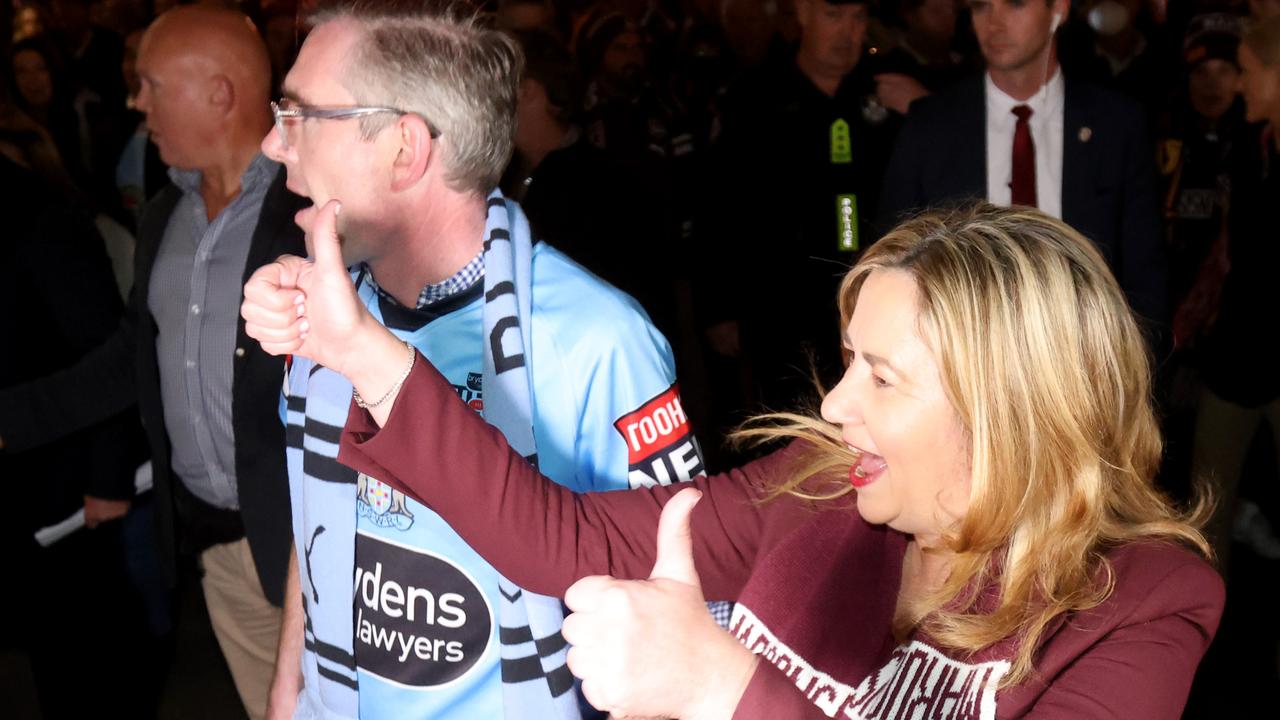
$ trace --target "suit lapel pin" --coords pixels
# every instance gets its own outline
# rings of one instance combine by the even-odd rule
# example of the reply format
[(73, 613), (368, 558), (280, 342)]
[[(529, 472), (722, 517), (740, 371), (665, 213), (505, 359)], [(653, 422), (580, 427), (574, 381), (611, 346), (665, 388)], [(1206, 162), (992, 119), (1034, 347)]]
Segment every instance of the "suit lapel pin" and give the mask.
[(1089, 142), (1092, 136), (1092, 128), (1085, 126), (1080, 128), (1078, 135), (1079, 142), (1085, 143)]

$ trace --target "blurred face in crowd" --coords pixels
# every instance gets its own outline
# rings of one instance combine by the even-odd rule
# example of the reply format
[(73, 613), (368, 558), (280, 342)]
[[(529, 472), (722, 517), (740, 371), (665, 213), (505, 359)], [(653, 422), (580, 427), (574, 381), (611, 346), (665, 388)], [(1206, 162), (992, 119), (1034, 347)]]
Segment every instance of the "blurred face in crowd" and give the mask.
[(43, 26), (39, 11), (34, 6), (28, 6), (20, 9), (16, 12), (14, 22), (14, 41), (36, 36), (43, 32)]
[(1055, 0), (1051, 3), (1044, 0), (970, 0), (973, 28), (986, 63), (992, 71), (1011, 72), (1046, 66), (1047, 55), (1052, 49), (1052, 18), (1055, 12), (1066, 18), (1068, 0)]
[(821, 68), (824, 74), (845, 76), (854, 69), (861, 55), (869, 20), (869, 11), (866, 3), (831, 4), (822, 0), (796, 0), (796, 18), (800, 28), (800, 54), (806, 57), (813, 67)]
[(186, 169), (199, 169), (207, 166), (210, 141), (220, 130), (213, 121), (216, 114), (213, 107), (214, 75), (217, 70), (206, 56), (192, 49), (181, 34), (162, 27), (147, 32), (140, 42), (136, 64), (140, 84), (135, 106), (146, 115), (146, 126), (164, 162), (170, 166)]
[(1188, 86), (1188, 96), (1193, 109), (1200, 116), (1210, 120), (1217, 120), (1226, 113), (1234, 101), (1240, 73), (1234, 64), (1217, 58), (1211, 58), (1200, 62), (1193, 67), (1189, 75)]
[(956, 19), (956, 0), (925, 0), (920, 6), (905, 13), (905, 20), (912, 31), (938, 45), (947, 46), (952, 42), (955, 33)]
[(843, 377), (822, 401), (822, 418), (840, 427), (843, 441), (861, 457), (849, 475), (857, 493), (857, 510), (867, 522), (885, 525), (923, 540), (937, 535), (967, 512), (971, 480), (967, 438), (959, 417), (944, 391), (939, 366), (931, 348), (919, 337), (918, 292), (915, 277), (903, 270), (884, 269), (871, 272), (862, 286), (844, 338), (850, 361)]
[[(738, 60), (745, 65), (758, 65), (765, 59), (770, 39), (774, 35), (776, 11), (770, 12), (768, 4), (754, 0), (724, 0), (719, 9), (720, 23), (724, 30), (726, 42)], [(790, 7), (787, 2), (781, 4)]]
[(621, 33), (610, 43), (603, 56), (601, 63), (601, 72), (611, 85), (628, 88), (636, 87), (643, 79), (646, 63), (644, 40), (640, 33), (632, 28)]
[(52, 102), (53, 92), (52, 76), (44, 57), (37, 51), (30, 49), (23, 49), (15, 54), (13, 60), (13, 70), (18, 90), (27, 104), (32, 107), (41, 108), (46, 107)]
[(1250, 122), (1260, 122), (1274, 120), (1280, 117), (1280, 67), (1267, 67), (1247, 45), (1243, 43), (1239, 46), (1238, 55), (1240, 68), (1239, 89), (1245, 101), (1246, 119)]

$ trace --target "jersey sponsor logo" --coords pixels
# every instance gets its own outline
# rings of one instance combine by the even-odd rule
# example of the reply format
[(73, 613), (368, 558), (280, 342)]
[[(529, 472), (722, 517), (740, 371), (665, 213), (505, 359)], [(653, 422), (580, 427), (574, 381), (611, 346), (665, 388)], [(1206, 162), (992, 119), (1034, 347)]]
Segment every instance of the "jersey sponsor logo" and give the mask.
[(673, 384), (666, 390), (646, 402), (639, 408), (622, 416), (613, 424), (628, 447), (629, 481), (633, 488), (687, 481), (704, 472), (701, 455), (690, 429), (679, 395), (678, 384)]
[(468, 372), (465, 385), (459, 385), (455, 384), (451, 386), (458, 395), (461, 400), (475, 411), (479, 412), (483, 412), (482, 377), (482, 373), (476, 372)]
[(357, 535), (355, 586), (356, 629), (355, 656), (359, 669), (402, 687), (424, 689), (441, 687), (459, 680), (476, 668), (491, 644), (494, 616), (487, 597), (469, 574), (448, 559), (358, 531)]
[(856, 687), (844, 684), (815, 668), (775, 636), (749, 609), (739, 603), (735, 607), (730, 629), (746, 647), (778, 668), (827, 716), (864, 720), (910, 719), (917, 720), (994, 720), (996, 716), (996, 693), (999, 682), (1011, 667), (1006, 660), (966, 664), (948, 657), (931, 646), (916, 640), (897, 647), (883, 666), (863, 679)]
[(376, 479), (360, 473), (357, 479), (357, 507), (359, 516), (379, 527), (406, 531), (413, 525), (414, 517), (407, 507), (405, 494)]

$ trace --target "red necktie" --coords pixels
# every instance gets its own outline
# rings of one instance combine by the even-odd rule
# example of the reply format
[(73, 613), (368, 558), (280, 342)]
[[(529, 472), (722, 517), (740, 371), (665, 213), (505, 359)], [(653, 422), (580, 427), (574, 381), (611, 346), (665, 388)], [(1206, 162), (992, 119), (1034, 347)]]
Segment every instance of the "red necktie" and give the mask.
[(1012, 150), (1012, 161), (1011, 204), (1037, 207), (1035, 149), (1029, 122), (1033, 111), (1028, 105), (1018, 105), (1011, 110), (1017, 117)]

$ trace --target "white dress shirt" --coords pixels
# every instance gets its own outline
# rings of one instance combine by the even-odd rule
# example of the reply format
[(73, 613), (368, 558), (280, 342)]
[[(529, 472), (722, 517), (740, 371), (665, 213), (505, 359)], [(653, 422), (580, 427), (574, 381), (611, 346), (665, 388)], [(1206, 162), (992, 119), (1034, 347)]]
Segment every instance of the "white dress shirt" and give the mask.
[(1012, 148), (1017, 119), (1012, 111), (1014, 107), (1025, 104), (1033, 110), (1029, 123), (1035, 151), (1037, 201), (1039, 209), (1049, 215), (1061, 219), (1065, 92), (1062, 73), (1055, 68), (1054, 75), (1035, 95), (1024, 101), (1015, 100), (997, 87), (988, 73), (985, 77), (987, 161), (987, 199), (998, 206), (1011, 204)]

